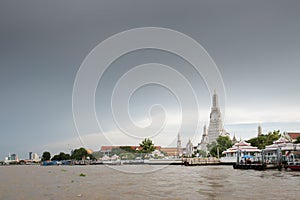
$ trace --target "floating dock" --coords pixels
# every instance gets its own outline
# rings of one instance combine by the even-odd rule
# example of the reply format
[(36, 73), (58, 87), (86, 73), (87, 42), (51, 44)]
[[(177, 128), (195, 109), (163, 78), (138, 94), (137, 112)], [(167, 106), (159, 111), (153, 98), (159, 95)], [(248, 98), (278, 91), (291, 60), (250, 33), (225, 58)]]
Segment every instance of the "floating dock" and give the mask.
[(239, 151), (238, 152), (237, 157), (237, 161), (233, 166), (234, 169), (252, 169), (257, 170), (276, 169), (281, 170), (282, 168), (282, 156), (281, 151), (279, 148), (269, 149), (262, 150), (261, 154), (256, 156), (251, 156), (252, 162), (250, 159), (250, 155), (249, 158), (246, 158), (247, 155), (241, 156), (243, 152)]

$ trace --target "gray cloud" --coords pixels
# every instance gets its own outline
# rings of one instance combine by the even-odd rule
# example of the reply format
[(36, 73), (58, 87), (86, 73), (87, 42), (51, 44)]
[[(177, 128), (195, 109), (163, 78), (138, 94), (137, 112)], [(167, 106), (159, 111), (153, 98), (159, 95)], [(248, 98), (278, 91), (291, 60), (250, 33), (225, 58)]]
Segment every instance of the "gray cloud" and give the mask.
[[(300, 61), (299, 57), (300, 47), (300, 12), (300, 2), (295, 0), (285, 1), (223, 1), (219, 0), (205, 1), (124, 1), (57, 1), (46, 2), (32, 1), (9, 1), (1, 2), (0, 11), (0, 89), (1, 93), (0, 104), (1, 135), (0, 146), (0, 158), (10, 151), (27, 155), (27, 151), (37, 144), (46, 144), (70, 138), (76, 136), (72, 116), (71, 98), (73, 84), (77, 70), (85, 57), (97, 44), (112, 35), (125, 30), (137, 27), (152, 26), (171, 28), (184, 33), (192, 37), (205, 47), (218, 66), (224, 80), (227, 92), (227, 107), (237, 109), (246, 107), (254, 112), (264, 112), (264, 109), (275, 112), (278, 107), (288, 113), (291, 107), (299, 111), (298, 105), (300, 100), (299, 87)], [(199, 93), (203, 92), (204, 98), (203, 107), (210, 106), (210, 99), (203, 83), (199, 81)], [(182, 62), (164, 55), (159, 61), (169, 63)], [(193, 73), (185, 69), (186, 64), (182, 70), (192, 78)], [(134, 62), (123, 63), (129, 65), (135, 62), (139, 62), (138, 58), (133, 56)]]

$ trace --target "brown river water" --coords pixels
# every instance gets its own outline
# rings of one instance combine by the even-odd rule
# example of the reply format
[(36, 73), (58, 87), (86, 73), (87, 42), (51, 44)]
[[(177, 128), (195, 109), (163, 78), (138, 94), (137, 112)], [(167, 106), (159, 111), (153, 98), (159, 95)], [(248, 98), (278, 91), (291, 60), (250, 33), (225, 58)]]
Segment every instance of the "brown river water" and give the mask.
[[(226, 199), (300, 199), (300, 172), (292, 172), (272, 170), (265, 171), (243, 170), (235, 170), (230, 166), (197, 166), (193, 167), (177, 166), (168, 166), (161, 169), (161, 166), (135, 165), (125, 166), (115, 166), (116, 170), (106, 166), (97, 165), (99, 166), (0, 166), (0, 199), (8, 200), (23, 199), (101, 199)], [(126, 173), (126, 171), (131, 171), (142, 172), (157, 169), (155, 172), (141, 173)]]

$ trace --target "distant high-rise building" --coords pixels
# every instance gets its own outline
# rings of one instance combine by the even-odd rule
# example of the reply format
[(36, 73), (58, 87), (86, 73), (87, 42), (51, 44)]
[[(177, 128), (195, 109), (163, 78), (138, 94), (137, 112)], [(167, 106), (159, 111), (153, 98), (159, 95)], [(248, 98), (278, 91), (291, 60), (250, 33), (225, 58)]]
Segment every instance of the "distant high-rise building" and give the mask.
[(218, 96), (216, 92), (216, 90), (213, 95), (212, 102), (212, 106), (210, 116), (210, 121), (208, 129), (208, 133), (209, 143), (216, 142), (217, 138), (220, 136), (228, 136), (228, 135), (224, 129), (223, 126), (220, 109), (218, 103)]
[(17, 154), (11, 154), (10, 159), (10, 160), (14, 161), (18, 161), (18, 157)]
[(38, 154), (37, 153), (33, 153), (35, 154), (32, 154), (32, 160), (36, 162), (40, 161), (40, 158)]
[(31, 152), (29, 152), (29, 160), (32, 160), (33, 159), (32, 156), (33, 153)]

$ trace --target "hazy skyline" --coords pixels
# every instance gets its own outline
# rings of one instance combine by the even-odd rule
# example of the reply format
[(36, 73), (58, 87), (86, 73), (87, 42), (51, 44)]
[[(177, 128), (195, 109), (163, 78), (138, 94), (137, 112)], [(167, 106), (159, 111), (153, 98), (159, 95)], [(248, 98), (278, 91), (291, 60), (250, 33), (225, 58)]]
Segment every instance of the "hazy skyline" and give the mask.
[[(284, 131), (300, 131), (300, 78), (300, 61), (299, 57), (300, 47), (300, 12), (300, 2), (296, 1), (197, 1), (153, 1), (149, 2), (133, 1), (66, 1), (43, 2), (35, 1), (9, 1), (0, 3), (0, 89), (1, 93), (0, 160), (9, 153), (16, 153), (25, 158), (30, 150), (41, 154), (43, 150), (49, 150), (54, 154), (60, 151), (68, 151), (68, 144), (73, 149), (80, 145), (73, 120), (72, 107), (72, 94), (75, 78), (81, 64), (90, 51), (103, 40), (122, 31), (140, 27), (163, 27), (181, 32), (191, 37), (203, 46), (215, 62), (223, 79), (226, 92), (224, 119), (225, 129), (233, 135), (247, 139), (257, 134), (257, 125), (261, 124), (265, 133), (274, 129)], [(138, 65), (153, 62), (169, 65), (183, 74), (190, 80), (201, 99), (199, 103), (199, 129), (196, 135), (187, 129), (182, 135), (184, 146), (189, 137), (199, 142), (202, 134), (202, 125), (208, 125), (211, 97), (201, 76), (196, 75), (186, 62), (170, 53), (154, 50), (144, 50), (130, 53), (115, 61), (106, 73), (96, 92), (96, 104), (97, 118), (106, 122), (105, 132), (123, 142), (109, 119), (106, 105), (113, 85), (125, 72)], [(175, 99), (161, 88), (153, 86), (133, 95), (133, 101), (129, 102), (133, 119), (148, 125), (146, 108), (153, 103), (161, 103), (174, 114), (174, 121), (178, 120)], [(102, 137), (93, 133), (98, 131), (91, 127), (83, 136), (87, 142), (87, 146), (95, 150), (102, 145)], [(165, 144), (162, 140), (157, 145)], [(89, 123), (87, 118), (87, 128)]]

